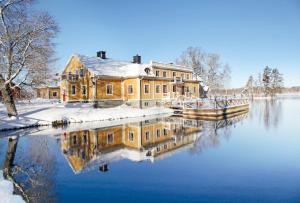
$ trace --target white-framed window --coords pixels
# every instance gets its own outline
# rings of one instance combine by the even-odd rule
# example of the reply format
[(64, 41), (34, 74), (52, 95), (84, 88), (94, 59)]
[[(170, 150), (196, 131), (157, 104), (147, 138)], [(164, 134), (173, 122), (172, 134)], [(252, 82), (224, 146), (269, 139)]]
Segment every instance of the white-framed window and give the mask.
[(171, 73), (173, 74), (173, 77), (176, 77), (176, 72)]
[(144, 106), (149, 106), (149, 103), (148, 102), (144, 102)]
[(167, 72), (165, 70), (163, 73), (163, 77), (167, 77)]
[(163, 135), (166, 136), (168, 135), (168, 129), (164, 128), (163, 131)]
[(196, 93), (196, 87), (194, 87), (194, 93)]
[(163, 93), (168, 93), (168, 86), (167, 85), (163, 85)]
[(83, 77), (84, 75), (84, 69), (82, 68), (80, 68), (80, 74), (79, 72), (80, 77)]
[(150, 140), (150, 133), (151, 132), (147, 131), (145, 133), (145, 140), (148, 141)]
[(160, 93), (160, 85), (156, 85), (156, 92), (157, 94)]
[(149, 84), (145, 84), (144, 87), (144, 92), (145, 94), (149, 94), (150, 92), (150, 85)]
[(156, 77), (159, 77), (160, 75), (160, 73), (157, 69), (155, 72)]
[(173, 85), (173, 92), (176, 92), (176, 85)]
[(113, 95), (113, 85), (111, 84), (107, 84), (106, 87), (106, 95)]
[(187, 74), (186, 77), (186, 79), (189, 79), (189, 74)]
[(110, 144), (114, 142), (114, 133), (107, 133), (107, 143)]
[(133, 142), (134, 138), (134, 134), (131, 130), (128, 134), (128, 137), (129, 141)]
[(161, 133), (160, 129), (156, 129), (156, 137), (159, 138), (160, 138), (160, 133)]
[(129, 84), (128, 87), (128, 93), (129, 95), (133, 94), (133, 85)]
[(55, 97), (57, 97), (57, 92), (52, 92), (52, 96)]
[(184, 74), (182, 72), (181, 77), (183, 80), (184, 78)]
[(76, 86), (74, 85), (71, 86), (71, 91), (72, 95), (76, 95)]
[(72, 72), (69, 72), (68, 75), (68, 79), (71, 80), (72, 80)]
[(87, 95), (87, 86), (86, 85), (82, 85), (82, 95), (85, 96)]

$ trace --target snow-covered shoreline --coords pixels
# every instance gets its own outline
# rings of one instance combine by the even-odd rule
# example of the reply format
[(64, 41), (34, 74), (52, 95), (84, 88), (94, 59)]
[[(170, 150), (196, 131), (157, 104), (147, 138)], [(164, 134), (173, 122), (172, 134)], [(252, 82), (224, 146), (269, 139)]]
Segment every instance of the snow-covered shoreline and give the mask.
[(7, 203), (21, 203), (25, 202), (22, 198), (21, 196), (13, 194), (13, 183), (9, 181), (4, 179), (3, 175), (3, 171), (1, 170), (0, 170), (0, 202)]
[(96, 109), (92, 107), (92, 104), (88, 103), (77, 103), (63, 104), (55, 102), (47, 101), (34, 101), (32, 102), (26, 102), (18, 103), (17, 107), (19, 114), (19, 118), (9, 118), (6, 113), (6, 110), (3, 104), (0, 104), (0, 131), (17, 129), (47, 125), (52, 125), (52, 122), (57, 121), (65, 121), (69, 123), (82, 123), (86, 122), (109, 121), (129, 118), (142, 117), (154, 115), (169, 114), (173, 112), (173, 110), (166, 108), (159, 108), (159, 107), (143, 109), (139, 109), (126, 106), (121, 106), (113, 108), (98, 108)]

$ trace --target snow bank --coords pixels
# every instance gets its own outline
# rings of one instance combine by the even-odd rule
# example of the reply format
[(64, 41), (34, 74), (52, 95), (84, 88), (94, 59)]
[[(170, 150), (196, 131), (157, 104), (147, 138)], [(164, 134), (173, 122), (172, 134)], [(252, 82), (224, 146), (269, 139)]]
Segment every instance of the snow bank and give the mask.
[(157, 108), (139, 109), (126, 106), (125, 105), (113, 108), (98, 108), (96, 109), (92, 107), (92, 104), (86, 103), (87, 104), (77, 103), (69, 104), (65, 104), (46, 102), (40, 103), (36, 102), (26, 103), (16, 105), (19, 113), (19, 118), (8, 118), (6, 114), (6, 110), (2, 103), (0, 106), (0, 130), (14, 129), (21, 128), (45, 125), (51, 125), (53, 121), (59, 121), (63, 120), (72, 123), (79, 123), (88, 122), (103, 121), (107, 120), (111, 121), (114, 120), (155, 115), (172, 113), (173, 110), (165, 108)]
[(4, 179), (3, 175), (3, 171), (1, 169), (0, 171), (0, 202), (3, 203), (14, 203), (25, 202), (22, 198), (22, 197), (18, 195), (14, 195), (13, 192), (13, 184), (9, 181)]

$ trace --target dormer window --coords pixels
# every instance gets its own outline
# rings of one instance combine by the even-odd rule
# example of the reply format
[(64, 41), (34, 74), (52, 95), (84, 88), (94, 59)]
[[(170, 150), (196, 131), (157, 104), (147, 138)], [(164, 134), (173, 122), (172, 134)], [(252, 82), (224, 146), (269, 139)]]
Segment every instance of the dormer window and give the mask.
[(159, 77), (159, 71), (157, 69), (156, 71), (155, 74), (156, 72), (156, 77)]
[(167, 72), (165, 70), (163, 73), (163, 77), (167, 78), (165, 77), (167, 77)]
[(148, 76), (150, 73), (150, 68), (145, 68), (144, 70)]
[(189, 79), (189, 74), (188, 75), (187, 73), (186, 78)]
[(173, 77), (176, 77), (176, 72), (173, 72)]

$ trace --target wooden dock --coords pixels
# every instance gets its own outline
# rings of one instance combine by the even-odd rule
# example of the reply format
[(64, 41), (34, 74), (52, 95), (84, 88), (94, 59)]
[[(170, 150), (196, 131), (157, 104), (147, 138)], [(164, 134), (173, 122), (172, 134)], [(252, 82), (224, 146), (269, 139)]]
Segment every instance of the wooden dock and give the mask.
[(247, 99), (220, 99), (216, 100), (217, 99), (208, 101), (209, 105), (204, 106), (203, 103), (199, 102), (195, 103), (187, 103), (181, 107), (173, 107), (174, 111), (174, 116), (182, 116), (185, 118), (195, 119), (212, 120), (219, 120), (229, 118), (231, 118), (235, 116), (243, 114), (249, 111), (249, 103)]

